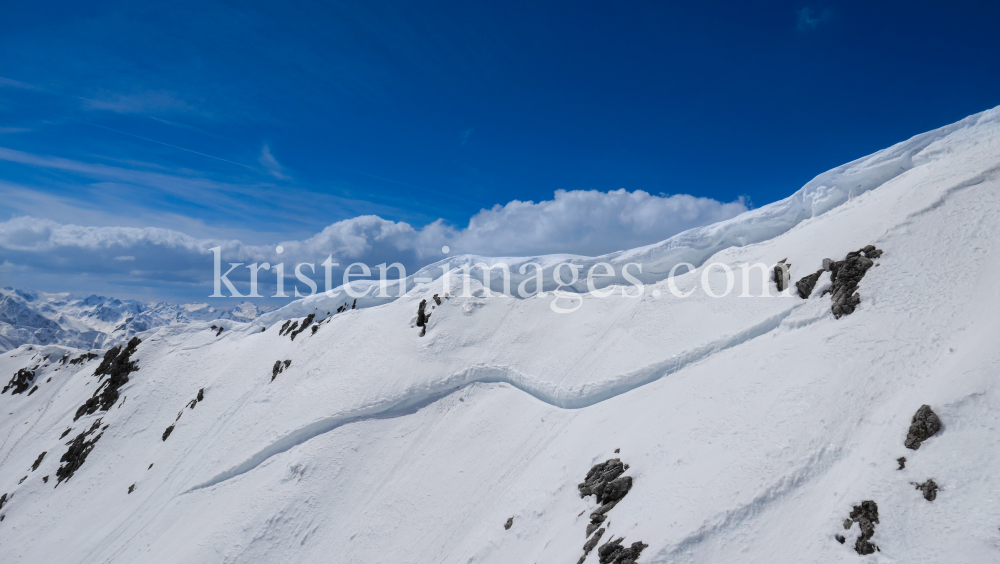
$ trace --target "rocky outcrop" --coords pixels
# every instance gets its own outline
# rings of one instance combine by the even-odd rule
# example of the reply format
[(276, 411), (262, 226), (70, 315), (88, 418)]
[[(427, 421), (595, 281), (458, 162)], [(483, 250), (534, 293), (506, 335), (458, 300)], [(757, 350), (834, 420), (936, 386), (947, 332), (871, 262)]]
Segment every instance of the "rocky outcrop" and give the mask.
[(142, 341), (134, 336), (124, 348), (120, 346), (111, 349), (106, 353), (102, 362), (93, 374), (103, 381), (105, 376), (109, 377), (95, 391), (92, 397), (87, 400), (77, 411), (74, 417), (74, 421), (86, 414), (92, 414), (98, 410), (107, 411), (116, 403), (119, 397), (119, 389), (129, 381), (129, 375), (138, 370), (137, 362), (131, 360), (131, 356)]
[(426, 299), (422, 299), (418, 307), (416, 322), (416, 326), (421, 328), (420, 336), (424, 336), (426, 333), (427, 322), (429, 319), (431, 314), (426, 312), (427, 301)]
[[(582, 563), (594, 548), (606, 530), (603, 525), (607, 519), (607, 514), (631, 491), (633, 483), (632, 477), (623, 475), (629, 466), (616, 457), (593, 466), (588, 472), (584, 481), (577, 486), (582, 498), (594, 495), (600, 507), (590, 514), (590, 521), (586, 530), (587, 541), (584, 546), (584, 555), (578, 562)], [(633, 543), (631, 547), (626, 548), (621, 546), (623, 537), (607, 543), (598, 550), (600, 562), (604, 564), (632, 564), (647, 545), (640, 542)]]
[(35, 371), (23, 368), (16, 372), (8, 384), (4, 387), (0, 393), (6, 393), (8, 389), (11, 389), (11, 394), (14, 395), (22, 393), (30, 388), (35, 378)]
[(513, 523), (513, 517), (511, 517), (505, 522), (504, 526), (505, 530), (509, 530), (512, 527)]
[(934, 435), (941, 429), (941, 422), (939, 418), (933, 411), (930, 406), (925, 404), (919, 408), (912, 418), (910, 426), (904, 444), (909, 449), (916, 450), (920, 448), (922, 442)]
[(808, 299), (816, 285), (820, 277), (826, 270), (820, 269), (814, 273), (806, 276), (801, 279), (795, 284), (796, 286), (797, 292), (802, 299)]
[(32, 465), (31, 470), (33, 471), (37, 470), (37, 469), (43, 460), (47, 453), (47, 451), (40, 454)]
[(293, 342), (296, 336), (302, 332), (310, 326), (315, 318), (315, 313), (308, 315), (303, 321), (298, 329), (290, 332), (290, 337)]
[(290, 359), (283, 361), (279, 360), (275, 362), (274, 366), (272, 368), (272, 376), (271, 381), (274, 381), (277, 375), (283, 372), (283, 370), (289, 367), (292, 361)]
[(629, 547), (623, 547), (622, 544), (624, 537), (620, 537), (605, 544), (598, 549), (598, 555), (600, 564), (635, 564), (641, 553), (648, 545), (639, 541), (635, 542)]
[(789, 286), (790, 280), (790, 268), (791, 264), (787, 263), (786, 264), (787, 258), (778, 262), (773, 269), (773, 277), (777, 287), (777, 291), (780, 292), (784, 291)]
[(874, 264), (874, 260), (882, 255), (883, 251), (877, 249), (870, 244), (862, 249), (847, 254), (845, 260), (833, 262), (830, 267), (832, 286), (823, 294), (830, 293), (833, 301), (832, 310), (836, 318), (853, 313), (861, 301), (860, 295), (857, 291), (858, 285), (867, 272)]
[(923, 483), (910, 482), (916, 489), (922, 491), (924, 498), (928, 501), (935, 501), (939, 487), (933, 479), (929, 479)]
[(880, 550), (877, 545), (873, 544), (871, 540), (875, 532), (875, 525), (879, 523), (878, 508), (876, 502), (869, 500), (865, 500), (859, 505), (854, 506), (848, 521), (845, 521), (845, 528), (849, 528), (853, 521), (858, 523), (860, 531), (855, 543), (855, 550), (860, 555), (868, 555)]
[(92, 438), (90, 438), (100, 427), (101, 419), (97, 419), (92, 425), (90, 429), (80, 434), (67, 444), (69, 448), (60, 459), (61, 464), (56, 472), (57, 478), (56, 488), (63, 481), (71, 478), (75, 473), (85, 462), (87, 458), (97, 443), (103, 435), (103, 431)]

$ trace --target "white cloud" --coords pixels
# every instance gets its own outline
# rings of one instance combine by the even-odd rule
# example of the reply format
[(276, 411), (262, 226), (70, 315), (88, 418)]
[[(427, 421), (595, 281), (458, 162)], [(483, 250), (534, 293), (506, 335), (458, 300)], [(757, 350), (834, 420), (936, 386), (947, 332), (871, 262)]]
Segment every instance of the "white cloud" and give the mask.
[[(60, 275), (66, 285), (64, 291), (92, 291), (76, 287), (89, 275), (100, 275), (102, 280), (158, 288), (162, 295), (198, 295), (210, 289), (213, 263), (210, 248), (222, 246), (224, 262), (316, 263), (318, 280), (322, 275), (321, 262), (331, 255), (345, 267), (352, 262), (374, 264), (400, 262), (411, 271), (443, 257), (441, 246), (450, 246), (452, 255), (465, 253), (492, 256), (527, 256), (562, 253), (592, 256), (657, 242), (687, 229), (731, 218), (747, 209), (740, 201), (728, 203), (685, 195), (657, 196), (641, 191), (557, 191), (553, 199), (536, 203), (516, 201), (476, 213), (465, 228), (456, 228), (439, 220), (419, 228), (371, 215), (336, 222), (305, 240), (275, 241), (273, 245), (248, 245), (234, 239), (196, 238), (174, 230), (150, 227), (93, 227), (65, 224), (29, 217), (17, 217), (0, 223), (0, 259), (27, 268), (20, 279), (40, 274)], [(279, 256), (274, 249), (279, 243), (285, 251)], [(231, 278), (235, 281), (242, 276), (236, 272)], [(293, 267), (286, 267), (286, 273), (291, 276)]]
[(269, 145), (265, 143), (262, 147), (260, 155), (258, 159), (261, 164), (265, 167), (269, 174), (281, 180), (285, 180), (289, 177), (283, 173), (284, 169), (272, 154), (270, 150)]

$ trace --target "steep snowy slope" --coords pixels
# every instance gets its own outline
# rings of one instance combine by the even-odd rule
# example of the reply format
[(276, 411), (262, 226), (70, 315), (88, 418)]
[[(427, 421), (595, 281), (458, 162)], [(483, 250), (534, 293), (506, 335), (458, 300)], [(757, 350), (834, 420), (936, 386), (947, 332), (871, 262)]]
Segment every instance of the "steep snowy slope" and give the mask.
[[(641, 298), (584, 296), (579, 310), (560, 316), (548, 298), (461, 297), (461, 280), (438, 275), (401, 298), (334, 313), (344, 297), (303, 300), (248, 324), (225, 321), (167, 325), (139, 335), (128, 347), (89, 359), (78, 349), (24, 346), (0, 356), (0, 375), (14, 378), (0, 400), (0, 544), (8, 562), (126, 562), (563, 563), (630, 562), (624, 551), (614, 560), (608, 540), (635, 547), (639, 563), (800, 562), (1000, 562), (1000, 386), (1000, 298), (993, 289), (1000, 270), (1000, 109), (982, 113), (819, 177), (794, 197), (716, 226), (606, 259), (650, 264)], [(870, 244), (872, 263), (859, 284), (860, 303), (852, 314), (835, 318), (826, 270), (806, 300), (795, 295), (744, 298), (739, 264), (788, 260), (793, 282), (820, 270), (825, 257), (840, 261)], [(595, 495), (581, 496), (578, 487), (593, 466), (617, 457), (629, 468), (600, 494), (608, 501), (627, 493), (601, 517)], [(904, 446), (914, 413), (925, 403), (939, 416), (942, 426), (915, 451)], [(703, 276), (721, 294), (727, 280), (720, 262), (736, 270), (733, 292), (716, 300), (697, 288)], [(682, 260), (697, 267), (672, 281), (690, 297), (674, 297), (665, 274)], [(421, 299), (433, 310), (423, 338), (415, 324)], [(866, 258), (833, 267), (841, 285)], [(913, 484), (938, 484), (933, 502)], [(758, 297), (764, 288), (758, 272), (747, 290)], [(873, 555), (855, 551), (870, 541)]]
[(252, 303), (242, 303), (235, 308), (217, 309), (206, 304), (190, 304), (178, 305), (163, 303), (148, 304), (133, 300), (122, 300), (93, 295), (81, 298), (66, 294), (34, 293), (8, 287), (0, 289), (0, 353), (24, 345), (61, 345), (80, 348), (94, 348), (103, 349), (128, 340), (136, 334), (170, 323), (185, 323), (195, 320), (231, 319), (246, 322), (253, 320), (261, 313)]

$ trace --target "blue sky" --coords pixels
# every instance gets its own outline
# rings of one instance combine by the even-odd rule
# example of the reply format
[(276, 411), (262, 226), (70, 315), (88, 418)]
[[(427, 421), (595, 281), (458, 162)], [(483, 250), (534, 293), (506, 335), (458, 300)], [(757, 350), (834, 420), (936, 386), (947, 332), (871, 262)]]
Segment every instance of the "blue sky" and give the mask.
[(601, 253), (657, 240), (787, 196), (818, 173), (912, 136), (1000, 104), (1000, 4), (988, 2), (766, 2), (683, 3), (652, 0), (621, 2), (367, 2), (297, 3), (8, 3), (0, 20), (0, 195), (0, 285), (187, 301), (209, 293), (211, 270), (201, 251), (213, 241), (240, 241), (233, 249), (312, 239), (342, 254), (381, 262), (401, 255), (412, 267), (441, 257), (427, 250), (448, 239), (460, 251), (486, 254)]

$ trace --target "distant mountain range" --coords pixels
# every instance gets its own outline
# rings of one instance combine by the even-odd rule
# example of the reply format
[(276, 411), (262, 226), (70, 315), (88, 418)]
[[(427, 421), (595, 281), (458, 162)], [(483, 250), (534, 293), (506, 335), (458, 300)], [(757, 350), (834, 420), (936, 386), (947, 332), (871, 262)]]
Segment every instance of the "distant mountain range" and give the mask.
[(84, 349), (103, 349), (129, 339), (136, 334), (163, 325), (220, 319), (249, 322), (268, 310), (247, 302), (228, 309), (213, 307), (206, 303), (190, 304), (148, 303), (93, 295), (83, 298), (66, 293), (43, 293), (5, 287), (0, 290), (0, 352), (8, 351), (24, 344), (43, 345), (61, 345)]

